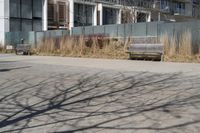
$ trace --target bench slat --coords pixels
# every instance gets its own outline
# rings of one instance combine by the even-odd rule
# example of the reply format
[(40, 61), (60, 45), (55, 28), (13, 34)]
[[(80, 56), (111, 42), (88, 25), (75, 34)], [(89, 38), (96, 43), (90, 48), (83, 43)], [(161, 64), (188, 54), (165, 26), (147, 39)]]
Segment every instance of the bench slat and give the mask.
[(164, 48), (163, 44), (131, 44), (129, 48), (128, 52), (133, 53), (163, 53), (164, 49)]

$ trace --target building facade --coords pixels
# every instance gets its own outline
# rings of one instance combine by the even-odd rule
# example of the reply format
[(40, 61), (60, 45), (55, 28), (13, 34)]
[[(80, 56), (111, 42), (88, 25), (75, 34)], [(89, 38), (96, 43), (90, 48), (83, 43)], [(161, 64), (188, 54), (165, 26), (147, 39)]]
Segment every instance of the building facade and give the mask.
[(72, 27), (85, 26), (91, 26), (112, 24), (133, 23), (141, 22), (160, 21), (184, 21), (198, 19), (200, 18), (200, 0), (0, 0), (0, 26), (2, 27), (0, 30), (0, 42), (4, 43), (5, 36), (5, 32), (26, 31), (40, 31), (44, 30), (65, 29), (71, 29)]
[(115, 1), (110, 2), (106, 1), (88, 0), (49, 0), (48, 3), (48, 29), (59, 29), (57, 28), (71, 29), (72, 27), (97, 25), (112, 24), (119, 24), (121, 23), (121, 19), (120, 14), (121, 16), (121, 8), (118, 2), (113, 2)]
[(1, 25), (0, 32), (0, 42), (4, 44), (5, 38), (5, 33), (7, 32), (26, 31), (38, 31), (47, 30), (48, 28), (47, 20), (48, 18), (47, 14), (48, 2), (47, 0), (0, 0), (0, 27)]
[(71, 29), (72, 27), (83, 26), (89, 26), (113, 24), (130, 23), (144, 22), (157, 21), (184, 21), (192, 20), (200, 18), (200, 4), (199, 0), (48, 0), (48, 29), (59, 29), (57, 28)]

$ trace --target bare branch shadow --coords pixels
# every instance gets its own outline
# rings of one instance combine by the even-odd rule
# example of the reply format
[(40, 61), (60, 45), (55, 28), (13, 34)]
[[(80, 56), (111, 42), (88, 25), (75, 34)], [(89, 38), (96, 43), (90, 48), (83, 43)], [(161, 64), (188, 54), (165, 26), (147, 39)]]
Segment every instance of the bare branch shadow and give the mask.
[(33, 77), (31, 80), (35, 79), (37, 83), (30, 85), (27, 80), (21, 79), (21, 84), (25, 86), (21, 88), (16, 88), (13, 80), (8, 85), (0, 84), (0, 91), (5, 92), (0, 94), (0, 132), (26, 132), (43, 128), (50, 128), (48, 132), (63, 133), (70, 133), (88, 131), (93, 132), (100, 131), (107, 132), (112, 130), (117, 131), (122, 131), (126, 130), (134, 131), (149, 130), (158, 132), (159, 131), (180, 132), (188, 131), (192, 128), (196, 131), (200, 130), (200, 116), (199, 112), (200, 106), (200, 82), (200, 76), (196, 75), (190, 76), (186, 76), (180, 73), (168, 74), (159, 74), (142, 72), (131, 74), (126, 74), (118, 73), (110, 75), (102, 73), (88, 74), (83, 73), (69, 74), (62, 74), (54, 75), (44, 78)]
[(0, 69), (0, 72), (8, 72), (9, 71), (21, 69), (30, 68), (32, 66), (27, 66), (23, 67), (14, 67), (10, 68)]

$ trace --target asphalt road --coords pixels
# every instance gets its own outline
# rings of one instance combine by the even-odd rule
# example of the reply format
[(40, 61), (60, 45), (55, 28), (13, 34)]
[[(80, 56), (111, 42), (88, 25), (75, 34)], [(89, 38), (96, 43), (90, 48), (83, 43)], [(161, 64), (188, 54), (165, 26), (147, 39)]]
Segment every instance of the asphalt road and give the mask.
[(60, 57), (21, 56), (9, 55), (0, 55), (0, 132), (29, 133), (122, 133), (200, 133), (200, 64), (174, 63), (152, 62), (121, 60), (87, 59)]

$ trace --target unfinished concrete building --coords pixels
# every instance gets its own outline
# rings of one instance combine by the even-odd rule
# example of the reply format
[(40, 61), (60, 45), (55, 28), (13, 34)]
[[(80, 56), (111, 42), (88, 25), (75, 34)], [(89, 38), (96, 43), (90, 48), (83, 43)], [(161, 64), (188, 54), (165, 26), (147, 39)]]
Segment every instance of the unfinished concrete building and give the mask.
[(38, 31), (47, 30), (47, 4), (48, 6), (47, 0), (0, 0), (0, 27), (1, 25), (0, 34), (0, 42), (3, 43), (4, 43), (5, 37), (5, 32), (27, 31)]
[[(123, 10), (125, 14), (122, 18), (126, 18), (124, 21), (126, 23), (140, 22), (151, 21), (189, 21), (193, 20), (198, 19), (200, 18), (200, 1), (198, 0), (128, 0), (123, 3), (120, 4), (123, 4), (124, 10)], [(128, 20), (125, 20), (127, 19), (128, 17)]]
[(72, 27), (85, 26), (91, 26), (112, 24), (131, 23), (143, 22), (160, 21), (188, 21), (198, 19), (200, 18), (200, 0), (0, 0), (0, 26), (2, 27), (0, 30), (0, 42), (4, 43), (5, 37), (5, 32), (26, 31), (38, 31), (60, 29), (69, 29), (69, 31)]
[(85, 26), (105, 25), (110, 24), (133, 23), (141, 22), (160, 21), (177, 21), (192, 20), (200, 18), (199, 8), (200, 4), (199, 0), (48, 0), (48, 25), (49, 29), (59, 29), (57, 28), (71, 29), (72, 27)]
[(112, 1), (113, 2), (104, 1), (84, 0), (49, 0), (48, 3), (48, 28), (51, 29), (59, 29), (57, 28), (71, 29), (72, 27), (85, 26), (91, 26), (109, 24), (120, 24), (121, 22), (121, 11), (120, 13), (121, 8), (119, 3)]

